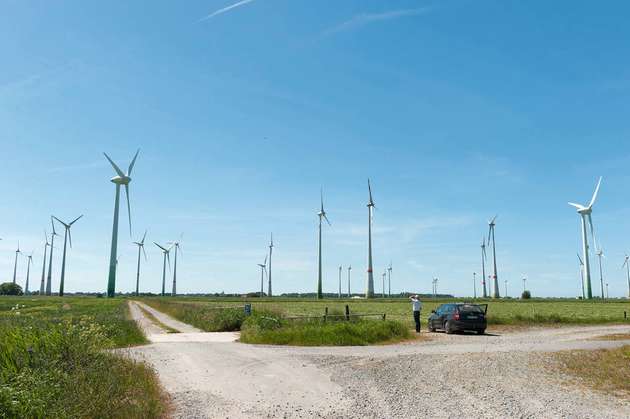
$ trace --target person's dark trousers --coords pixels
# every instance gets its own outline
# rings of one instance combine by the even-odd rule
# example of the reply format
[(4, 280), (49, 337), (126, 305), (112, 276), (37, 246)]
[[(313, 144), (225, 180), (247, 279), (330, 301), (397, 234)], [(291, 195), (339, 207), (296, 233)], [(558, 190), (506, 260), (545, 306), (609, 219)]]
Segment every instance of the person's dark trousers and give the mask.
[(414, 311), (413, 313), (415, 324), (417, 334), (418, 332), (419, 334), (421, 326), (420, 321), (420, 311)]

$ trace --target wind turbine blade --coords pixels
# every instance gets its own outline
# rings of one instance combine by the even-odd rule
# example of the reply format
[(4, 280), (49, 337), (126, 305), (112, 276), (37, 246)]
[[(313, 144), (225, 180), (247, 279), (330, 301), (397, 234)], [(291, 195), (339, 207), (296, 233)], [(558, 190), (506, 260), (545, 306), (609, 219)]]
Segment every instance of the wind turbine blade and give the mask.
[(594, 231), (591, 214), (588, 214), (588, 218), (591, 234), (593, 238), (593, 243), (596, 250), (598, 249), (598, 247), (595, 234)]
[(170, 273), (171, 271), (170, 258), (170, 254), (168, 251), (166, 254), (168, 263), (169, 271)]
[(154, 242), (155, 245), (165, 252), (167, 252), (167, 249), (166, 249), (160, 245), (158, 243)]
[(598, 181), (597, 185), (591, 200), (589, 204), (588, 208), (591, 208), (595, 202), (602, 181), (602, 177), (600, 177)]
[(323, 188), (320, 188), (320, 196), (321, 210), (322, 214), (324, 212), (323, 195)]
[(110, 163), (118, 175), (122, 177), (125, 177), (125, 175), (121, 169), (117, 166), (107, 154), (103, 152), (104, 155)]
[(145, 250), (143, 245), (141, 246), (140, 246), (144, 255), (145, 259), (145, 261), (148, 260)]
[(578, 252), (577, 256), (581, 266), (582, 264), (583, 266), (583, 262)]
[(575, 203), (569, 202), (568, 203), (569, 205), (574, 207), (579, 210), (587, 209), (583, 206), (583, 205)]
[(140, 149), (138, 149), (135, 155), (130, 164), (128, 169), (127, 176), (130, 176), (132, 172), (134, 166), (139, 153)]
[(144, 242), (147, 234), (147, 230), (145, 230), (145, 232), (141, 241), (140, 242), (143, 246), (144, 244)]
[(487, 242), (489, 246), (490, 243), (492, 228), (491, 224), (489, 227), (488, 238)]
[(266, 266), (268, 256), (266, 254), (265, 259), (263, 263), (264, 266)]
[(72, 243), (71, 232), (70, 228), (67, 228), (67, 230), (69, 241), (70, 248), (72, 248)]
[(69, 226), (71, 226), (77, 221), (83, 217), (83, 215), (81, 215), (75, 219), (70, 223), (69, 222)]
[(325, 219), (329, 226), (331, 226), (331, 224), (326, 215), (324, 214), (323, 213), (323, 218)]
[(489, 223), (490, 224), (496, 223), (495, 222), (498, 216), (498, 214), (494, 216)]
[(373, 204), (373, 201), (371, 187), (370, 179), (368, 177), (368, 181), (369, 197), (369, 203), (372, 204)]
[(130, 237), (132, 234), (131, 218), (130, 205), (129, 186), (129, 184), (125, 184), (125, 191), (127, 203), (128, 211), (128, 215), (129, 227)]
[(53, 218), (63, 225), (64, 225), (67, 229), (68, 225), (55, 216), (52, 216), (52, 218)]

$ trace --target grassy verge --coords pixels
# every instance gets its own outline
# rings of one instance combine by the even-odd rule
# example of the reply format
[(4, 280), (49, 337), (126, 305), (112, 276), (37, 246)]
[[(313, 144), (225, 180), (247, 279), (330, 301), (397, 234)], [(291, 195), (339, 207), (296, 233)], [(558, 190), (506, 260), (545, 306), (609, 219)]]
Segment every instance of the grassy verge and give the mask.
[(363, 320), (323, 322), (318, 320), (310, 321), (290, 322), (277, 315), (262, 312), (253, 314), (245, 320), (241, 329), (241, 341), (246, 343), (306, 346), (361, 346), (371, 344), (387, 342), (396, 342), (410, 338), (410, 331), (405, 325), (398, 321)]
[(218, 309), (214, 307), (200, 304), (185, 302), (171, 301), (168, 299), (143, 299), (144, 303), (183, 322), (194, 326), (207, 332), (236, 331), (240, 329), (245, 317), (244, 311), (242, 307), (238, 307), (226, 309)]
[(620, 348), (612, 349), (589, 351), (575, 351), (559, 353), (556, 355), (563, 371), (576, 378), (582, 383), (597, 389), (623, 396), (630, 396), (630, 344)]
[(164, 412), (163, 395), (153, 371), (145, 365), (114, 355), (108, 349), (145, 343), (144, 337), (128, 316), (125, 302), (121, 300), (101, 300), (85, 298), (52, 298), (0, 300), (0, 418), (43, 417), (70, 418), (82, 417), (129, 418), (160, 417)]
[(168, 333), (180, 333), (179, 331), (167, 325), (162, 322), (149, 311), (140, 305), (137, 305), (137, 306), (149, 320), (164, 330)]

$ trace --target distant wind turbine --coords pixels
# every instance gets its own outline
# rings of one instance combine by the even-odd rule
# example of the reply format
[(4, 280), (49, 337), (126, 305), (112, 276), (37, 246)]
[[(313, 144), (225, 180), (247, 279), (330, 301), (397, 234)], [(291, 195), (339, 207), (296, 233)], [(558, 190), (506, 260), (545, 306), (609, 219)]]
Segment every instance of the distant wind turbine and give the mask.
[(50, 247), (51, 249), (49, 257), (49, 261), (47, 277), (46, 290), (46, 295), (51, 297), (52, 293), (52, 264), (53, 260), (54, 240), (55, 236), (59, 236), (55, 229), (54, 221), (51, 215), (51, 223), (52, 227), (51, 242)]
[(50, 245), (49, 241), (48, 243), (48, 238), (46, 230), (45, 233), (45, 241), (44, 252), (42, 262), (42, 271), (40, 287), (39, 294), (40, 296), (44, 295), (45, 291), (45, 273), (46, 263), (47, 249)]
[(382, 275), (382, 298), (385, 298), (385, 283), (387, 274), (387, 270), (385, 270)]
[(367, 205), (368, 209), (368, 259), (367, 280), (365, 298), (374, 298), (374, 288), (373, 269), (372, 246), (372, 233), (373, 211), (375, 207), (372, 196), (371, 185), (369, 178), (368, 180), (369, 200)]
[(146, 253), (144, 248), (144, 244), (147, 232), (146, 229), (141, 241), (135, 242), (132, 243), (138, 246), (137, 271), (136, 280), (136, 296), (140, 295), (139, 294), (139, 284), (140, 272), (140, 268), (141, 250), (144, 255), (146, 262), (147, 258)]
[(172, 296), (176, 296), (177, 292), (177, 259), (178, 253), (182, 252), (181, 251), (181, 247), (180, 249), (181, 244), (180, 242), (183, 236), (183, 233), (182, 233), (179, 240), (174, 242), (170, 242), (167, 244), (172, 244), (172, 247), (176, 248), (175, 249), (175, 253), (173, 271), (172, 294)]
[(624, 263), (621, 268), (626, 267), (627, 274), (628, 290), (628, 298), (630, 298), (630, 262), (629, 264), (630, 256), (626, 254), (625, 258)]
[(578, 252), (577, 256), (579, 261), (580, 269), (581, 288), (582, 292), (582, 299), (585, 299), (586, 297), (585, 293), (584, 280), (584, 264)]
[(29, 294), (29, 287), (30, 271), (30, 267), (32, 263), (32, 260), (33, 252), (27, 256), (27, 273), (25, 285), (25, 289), (24, 293), (27, 294)]
[(339, 268), (339, 272), (338, 291), (338, 298), (341, 298), (342, 290), (342, 267), (340, 264)]
[(127, 202), (129, 225), (129, 231), (131, 236), (131, 217), (130, 208), (129, 185), (131, 181), (131, 174), (140, 150), (138, 149), (129, 166), (126, 174), (120, 169), (106, 153), (103, 153), (114, 169), (117, 175), (110, 180), (115, 184), (116, 188), (113, 225), (111, 246), (108, 281), (107, 294), (108, 297), (115, 297), (116, 280), (117, 258), (117, 248), (118, 230), (119, 212), (120, 190), (122, 184), (125, 188)]
[(388, 275), (388, 297), (391, 298), (391, 273), (393, 269), (392, 266), (392, 261), (390, 261), (390, 264), (388, 268), (387, 267)]
[(591, 273), (590, 268), (589, 247), (587, 229), (587, 221), (589, 225), (594, 244), (595, 242), (594, 231), (592, 221), (592, 208), (595, 202), (602, 181), (602, 177), (600, 177), (591, 200), (587, 206), (570, 202), (569, 204), (577, 209), (578, 214), (581, 216), (582, 238), (583, 256), (586, 298), (592, 299)]
[(261, 269), (261, 275), (260, 294), (261, 299), (264, 295), (264, 275), (266, 272), (266, 267), (268, 255), (265, 255), (265, 259), (263, 263), (261, 264), (259, 263), (258, 265)]
[(596, 251), (596, 255), (598, 256), (599, 264), (600, 280), (601, 292), (601, 296), (603, 300), (605, 298), (604, 289), (603, 271), (602, 268), (602, 258), (605, 257), (604, 254), (602, 247)]
[(165, 291), (166, 271), (167, 262), (168, 260), (168, 265), (170, 270), (170, 251), (172, 247), (166, 248), (162, 246), (155, 242), (154, 243), (155, 245), (162, 250), (163, 254), (163, 268), (162, 283), (161, 296), (165, 296)]
[(19, 241), (18, 242), (17, 250), (15, 252), (15, 258), (13, 276), (13, 284), (16, 284), (16, 280), (17, 266), (18, 255), (22, 253), (20, 250)]
[(497, 268), (496, 253), (495, 232), (495, 228), (497, 216), (488, 222), (489, 225), (488, 242), (489, 245), (492, 240), (493, 262), (493, 279), (492, 298), (500, 298), (499, 285)]
[(324, 190), (320, 191), (321, 205), (320, 210), (317, 214), (319, 218), (319, 224), (318, 255), (318, 272), (317, 295), (317, 299), (323, 299), (322, 286), (322, 218), (327, 222), (329, 226), (331, 225), (327, 217), (324, 209), (323, 196), (323, 191)]
[(69, 238), (70, 249), (72, 247), (72, 243), (70, 230), (73, 224), (83, 217), (83, 215), (81, 215), (69, 223), (65, 223), (58, 218), (54, 216), (52, 217), (63, 225), (65, 229), (64, 242), (62, 262), (62, 266), (59, 292), (59, 296), (64, 296), (64, 289), (65, 269), (66, 263), (67, 243)]
[(348, 269), (348, 298), (352, 297), (351, 296), (351, 272), (352, 268), (350, 264), (347, 269)]

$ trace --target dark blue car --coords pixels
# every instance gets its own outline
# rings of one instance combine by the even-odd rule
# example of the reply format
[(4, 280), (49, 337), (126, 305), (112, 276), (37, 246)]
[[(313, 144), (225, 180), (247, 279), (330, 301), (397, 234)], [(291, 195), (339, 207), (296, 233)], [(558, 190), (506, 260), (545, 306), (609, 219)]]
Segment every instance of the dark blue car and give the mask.
[(433, 310), (428, 320), (428, 328), (429, 332), (433, 332), (437, 329), (444, 330), (448, 335), (457, 331), (474, 331), (480, 334), (484, 334), (487, 327), (486, 312), (487, 314), (487, 304), (481, 305), (465, 303), (450, 303), (441, 305), (435, 310)]

